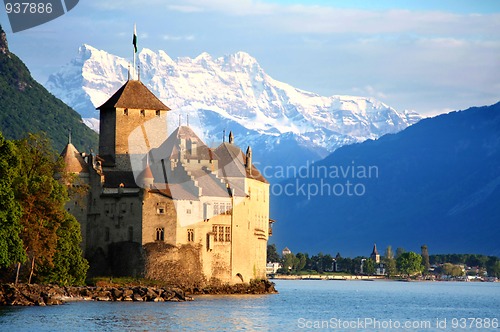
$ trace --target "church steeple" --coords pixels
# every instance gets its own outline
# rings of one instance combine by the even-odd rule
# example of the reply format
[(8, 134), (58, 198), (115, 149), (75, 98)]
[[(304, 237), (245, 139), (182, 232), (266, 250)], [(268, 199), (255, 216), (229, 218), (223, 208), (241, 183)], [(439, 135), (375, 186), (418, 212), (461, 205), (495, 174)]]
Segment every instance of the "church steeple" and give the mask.
[(380, 256), (377, 249), (376, 245), (374, 242), (374, 246), (371, 254), (370, 257), (375, 263), (380, 263)]

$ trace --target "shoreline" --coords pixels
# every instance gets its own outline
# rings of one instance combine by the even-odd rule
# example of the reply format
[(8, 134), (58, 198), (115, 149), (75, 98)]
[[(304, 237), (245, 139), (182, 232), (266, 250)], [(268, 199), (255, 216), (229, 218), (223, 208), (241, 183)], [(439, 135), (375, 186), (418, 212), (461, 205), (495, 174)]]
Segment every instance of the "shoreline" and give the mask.
[(273, 294), (278, 293), (274, 287), (274, 283), (267, 280), (259, 280), (249, 284), (245, 283), (230, 285), (208, 286), (202, 288), (186, 289), (186, 290), (179, 287), (135, 286), (65, 286), (30, 284), (0, 284), (0, 306), (47, 306), (64, 304), (69, 302), (84, 301), (129, 302), (178, 302), (193, 301), (193, 295), (220, 295), (247, 294), (251, 295), (258, 294)]

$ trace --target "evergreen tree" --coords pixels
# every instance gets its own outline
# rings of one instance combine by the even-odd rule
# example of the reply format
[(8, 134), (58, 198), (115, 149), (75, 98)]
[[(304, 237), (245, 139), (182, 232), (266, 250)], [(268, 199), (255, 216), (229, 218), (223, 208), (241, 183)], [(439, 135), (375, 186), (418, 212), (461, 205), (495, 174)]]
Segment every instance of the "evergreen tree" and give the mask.
[(387, 277), (392, 277), (397, 274), (396, 273), (396, 263), (392, 249), (393, 248), (389, 245), (386, 249), (383, 261), (385, 266), (385, 269)]
[(428, 274), (428, 273), (430, 266), (429, 256), (427, 244), (426, 246), (425, 244), (421, 246), (421, 251), (423, 270), (424, 274)]
[(277, 251), (276, 245), (274, 244), (267, 246), (267, 262), (272, 262), (270, 263), (278, 262), (280, 261), (280, 257)]
[(396, 254), (395, 258), (398, 259), (402, 254), (406, 252), (404, 248), (400, 247), (399, 246), (396, 250)]
[(0, 229), (0, 268), (6, 268), (16, 263), (23, 263), (26, 259), (26, 255), (20, 235), (22, 228), (20, 220), (21, 216), (21, 207), (15, 198), (14, 191), (12, 187), (13, 181), (19, 167), (19, 159), (16, 153), (15, 146), (9, 141), (4, 139), (3, 135), (0, 133)]

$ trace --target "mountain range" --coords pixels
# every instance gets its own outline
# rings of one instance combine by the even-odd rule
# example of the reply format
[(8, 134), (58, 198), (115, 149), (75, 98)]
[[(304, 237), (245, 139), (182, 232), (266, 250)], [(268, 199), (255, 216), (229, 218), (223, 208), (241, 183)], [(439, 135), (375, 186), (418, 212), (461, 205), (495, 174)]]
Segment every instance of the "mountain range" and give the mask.
[(92, 148), (96, 149), (98, 136), (84, 124), (80, 115), (50, 93), (40, 84), (33, 79), (28, 69), (20, 59), (9, 50), (6, 35), (0, 25), (0, 130), (7, 139), (19, 139), (24, 137), (29, 133), (45, 132), (48, 138), (50, 138), (56, 151), (61, 151), (67, 143), (70, 130), (72, 134), (72, 141), (75, 146), (83, 151), (88, 151)]
[[(306, 159), (311, 161), (321, 159), (341, 146), (379, 137), (385, 134), (397, 132), (419, 121), (422, 117), (413, 111), (399, 112), (383, 103), (372, 98), (336, 95), (325, 97), (298, 89), (270, 77), (253, 57), (246, 53), (241, 52), (214, 59), (206, 52), (193, 59), (185, 57), (174, 60), (163, 51), (154, 52), (144, 48), (138, 55), (138, 63), (140, 67), (140, 80), (174, 111), (169, 112), (169, 131), (175, 129), (179, 123), (188, 123), (208, 145), (215, 145), (223, 140), (223, 132), (233, 131), (236, 143), (244, 148), (248, 145), (252, 146), (256, 160), (270, 166), (303, 164)], [(129, 77), (129, 61), (88, 45), (82, 45), (77, 56), (57, 72), (51, 75), (45, 85), (49, 91), (79, 112), (91, 128), (98, 129), (98, 112), (94, 109), (108, 99)]]
[(339, 253), (343, 256), (363, 255), (368, 257), (375, 242), (382, 255), (386, 245), (391, 245), (394, 250), (399, 247), (418, 252), (422, 244), (427, 244), (430, 253), (477, 253), (500, 256), (500, 103), (490, 106), (472, 108), (422, 120), (418, 123), (396, 134), (386, 135), (378, 139), (339, 148), (325, 159), (299, 171), (295, 178), (273, 185), (272, 216), (276, 221), (272, 240), (281, 248), (288, 246), (293, 252), (324, 253)]

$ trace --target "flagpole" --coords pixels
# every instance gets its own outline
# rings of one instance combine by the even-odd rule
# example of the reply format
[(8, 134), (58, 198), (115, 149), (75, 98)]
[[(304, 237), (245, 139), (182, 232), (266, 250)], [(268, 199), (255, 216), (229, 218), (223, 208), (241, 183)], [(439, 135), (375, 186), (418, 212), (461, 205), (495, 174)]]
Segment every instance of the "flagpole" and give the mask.
[(133, 57), (132, 76), (132, 80), (134, 80), (136, 75), (135, 76), (136, 70), (136, 61), (137, 43), (137, 36), (136, 29), (136, 25), (134, 22), (134, 26), (133, 43)]

